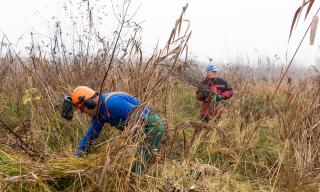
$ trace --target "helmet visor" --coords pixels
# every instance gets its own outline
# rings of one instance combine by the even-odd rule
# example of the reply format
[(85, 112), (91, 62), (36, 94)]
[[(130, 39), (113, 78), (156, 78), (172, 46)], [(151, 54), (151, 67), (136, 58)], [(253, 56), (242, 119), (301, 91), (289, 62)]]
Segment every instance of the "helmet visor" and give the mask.
[(72, 120), (74, 111), (77, 109), (77, 105), (73, 103), (70, 96), (66, 96), (64, 99), (64, 100), (61, 111), (61, 115), (64, 119), (68, 120)]

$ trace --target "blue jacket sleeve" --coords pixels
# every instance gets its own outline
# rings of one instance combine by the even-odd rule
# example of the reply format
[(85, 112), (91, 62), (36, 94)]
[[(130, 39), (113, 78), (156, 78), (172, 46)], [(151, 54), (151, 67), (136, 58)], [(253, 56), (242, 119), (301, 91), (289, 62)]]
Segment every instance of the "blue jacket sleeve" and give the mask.
[[(86, 133), (82, 138), (79, 145), (77, 154), (85, 152), (88, 148), (89, 142), (91, 142), (97, 138), (100, 134), (104, 123), (101, 119), (95, 120), (95, 118), (92, 118), (91, 122), (88, 129)], [(92, 136), (91, 137), (91, 138), (88, 137)]]

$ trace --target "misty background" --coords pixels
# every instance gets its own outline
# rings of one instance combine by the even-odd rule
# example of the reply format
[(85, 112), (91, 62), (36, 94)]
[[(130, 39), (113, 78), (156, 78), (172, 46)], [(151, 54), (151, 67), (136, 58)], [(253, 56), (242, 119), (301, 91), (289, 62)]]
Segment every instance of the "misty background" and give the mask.
[[(144, 56), (150, 55), (156, 46), (160, 47), (165, 44), (175, 23), (181, 11), (182, 7), (188, 3), (186, 18), (190, 21), (190, 26), (192, 33), (189, 43), (189, 57), (203, 63), (209, 63), (209, 59), (212, 58), (213, 63), (220, 64), (240, 60), (255, 65), (259, 60), (271, 59), (277, 64), (286, 64), (286, 51), (288, 47), (288, 59), (292, 56), (301, 38), (312, 18), (304, 19), (304, 15), (302, 15), (290, 41), (288, 45), (289, 32), (294, 12), (301, 4), (302, 0), (231, 0), (227, 1), (209, 0), (196, 1), (192, 0), (164, 0), (160, 1), (152, 0), (132, 0), (129, 15), (138, 24), (142, 27), (141, 39)], [(56, 22), (60, 24), (63, 32), (71, 39), (73, 34), (82, 32), (86, 29), (88, 24), (85, 15), (87, 11), (86, 1), (56, 0), (32, 0), (26, 1), (16, 0), (6, 1), (2, 0), (0, 11), (0, 29), (7, 37), (16, 49), (21, 51), (31, 43), (31, 31), (33, 34), (33, 38), (44, 43), (54, 35)], [(121, 1), (99, 0), (90, 0), (90, 7), (93, 17), (94, 29), (107, 39), (111, 40), (117, 25), (116, 15), (121, 7)], [(309, 34), (295, 60), (297, 66), (310, 66), (318, 63), (319, 47), (319, 35), (316, 36), (315, 45), (309, 46)], [(311, 10), (311, 17), (316, 10)], [(71, 46), (70, 42), (65, 46)]]

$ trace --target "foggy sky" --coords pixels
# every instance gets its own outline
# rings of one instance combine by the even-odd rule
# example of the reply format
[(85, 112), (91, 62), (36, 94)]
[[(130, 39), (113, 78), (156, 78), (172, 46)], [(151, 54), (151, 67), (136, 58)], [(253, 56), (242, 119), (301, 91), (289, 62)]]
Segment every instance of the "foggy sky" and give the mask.
[[(165, 43), (176, 20), (181, 12), (182, 7), (189, 2), (186, 18), (190, 20), (192, 34), (189, 44), (189, 50), (192, 57), (196, 57), (200, 60), (205, 61), (209, 58), (213, 58), (215, 62), (232, 60), (238, 57), (248, 58), (269, 57), (279, 56), (284, 63), (285, 55), (288, 44), (288, 38), (292, 17), (297, 7), (301, 4), (302, 0), (230, 0), (226, 1), (216, 0), (143, 0), (133, 0), (131, 12), (133, 12), (140, 6), (140, 8), (134, 18), (142, 26), (143, 30), (142, 40), (143, 50), (146, 54), (150, 53), (159, 41), (160, 45)], [(0, 13), (0, 30), (6, 34), (12, 42), (17, 42), (18, 38), (23, 36), (26, 42), (30, 40), (28, 36), (31, 31), (46, 35), (50, 35), (54, 26), (53, 20), (66, 20), (66, 15), (62, 4), (70, 4), (68, 0), (30, 0), (26, 1), (22, 0), (1, 0)], [(316, 36), (315, 46), (308, 46), (309, 35), (298, 55), (297, 61), (303, 65), (312, 65), (318, 53), (319, 39), (319, 35)], [(292, 39), (289, 45), (289, 57), (292, 55), (309, 21), (309, 20), (304, 21), (301, 17), (299, 26), (296, 28)], [(99, 27), (105, 29), (111, 33), (114, 29), (114, 17), (112, 12), (110, 0), (100, 0), (97, 4), (106, 6), (106, 16), (108, 21)], [(77, 15), (76, 1), (72, 1), (74, 6), (72, 15)], [(103, 18), (103, 12), (95, 13), (100, 14)], [(114, 3), (120, 2), (115, 0)]]

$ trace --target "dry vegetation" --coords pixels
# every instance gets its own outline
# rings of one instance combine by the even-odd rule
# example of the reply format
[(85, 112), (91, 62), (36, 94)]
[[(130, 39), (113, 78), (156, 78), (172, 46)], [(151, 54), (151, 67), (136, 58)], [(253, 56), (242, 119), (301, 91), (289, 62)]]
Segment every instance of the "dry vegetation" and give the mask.
[[(308, 71), (308, 76), (302, 79), (284, 82), (274, 96), (274, 92), (279, 79), (263, 75), (247, 75), (260, 72), (273, 70), (272, 65), (251, 68), (238, 63), (230, 63), (224, 66), (225, 76), (236, 91), (234, 98), (225, 103), (227, 110), (219, 121), (208, 124), (197, 122), (199, 105), (195, 100), (196, 80), (189, 81), (182, 75), (174, 75), (190, 70), (190, 62), (181, 59), (190, 35), (188, 27), (180, 27), (189, 23), (183, 20), (184, 9), (176, 23), (164, 48), (159, 48), (149, 57), (142, 55), (138, 32), (134, 32), (129, 38), (116, 43), (122, 28), (126, 22), (120, 23), (118, 32), (113, 41), (105, 42), (98, 35), (96, 39), (101, 48), (93, 54), (81, 51), (67, 54), (58, 25), (52, 44), (51, 55), (46, 55), (35, 41), (30, 48), (28, 57), (19, 57), (4, 38), (1, 45), (0, 80), (0, 191), (184, 191), (318, 191), (320, 186), (320, 145), (320, 72), (316, 66)], [(87, 85), (99, 90), (102, 78), (109, 67), (110, 70), (102, 91), (123, 90), (140, 98), (144, 104), (152, 106), (166, 122), (166, 133), (157, 157), (147, 171), (140, 175), (130, 175), (129, 170), (134, 158), (134, 152), (140, 137), (131, 133), (143, 126), (134, 118), (123, 133), (106, 126), (91, 152), (84, 158), (74, 158), (75, 149), (84, 132), (89, 119), (80, 114), (71, 122), (67, 122), (59, 116), (59, 107), (64, 95), (69, 93), (76, 85)]]

